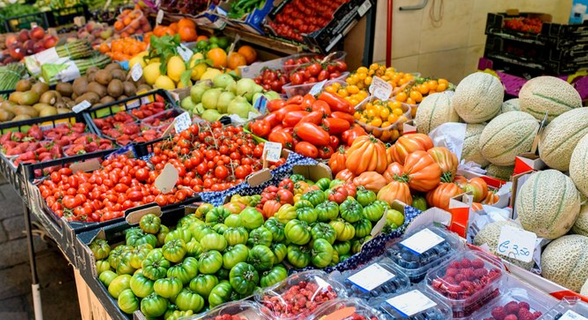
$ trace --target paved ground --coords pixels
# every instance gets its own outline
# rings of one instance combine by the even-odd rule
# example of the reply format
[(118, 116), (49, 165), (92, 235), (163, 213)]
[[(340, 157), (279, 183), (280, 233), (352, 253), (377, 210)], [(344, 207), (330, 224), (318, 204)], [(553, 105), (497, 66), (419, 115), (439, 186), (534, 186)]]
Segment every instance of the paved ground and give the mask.
[[(21, 200), (9, 184), (0, 176), (0, 320), (21, 320), (34, 319), (34, 315), (30, 290), (30, 267), (28, 261), (28, 251), (25, 233), (22, 205)], [(37, 255), (37, 266), (42, 298), (44, 319), (55, 319), (66, 320), (81, 319), (72, 268), (54, 244), (41, 241), (40, 237), (34, 236)]]

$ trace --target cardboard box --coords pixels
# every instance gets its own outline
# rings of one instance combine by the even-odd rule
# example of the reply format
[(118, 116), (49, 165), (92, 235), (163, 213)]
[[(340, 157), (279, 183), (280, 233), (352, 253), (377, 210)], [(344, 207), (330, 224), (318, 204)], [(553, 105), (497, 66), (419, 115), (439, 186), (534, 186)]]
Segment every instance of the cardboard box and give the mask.
[(266, 0), (264, 6), (260, 9), (255, 8), (253, 11), (238, 19), (228, 17), (228, 12), (230, 11), (231, 5), (232, 3), (238, 0), (229, 0), (223, 2), (219, 4), (219, 7), (224, 10), (227, 14), (224, 18), (227, 22), (229, 24), (243, 29), (254, 34), (265, 35), (261, 25), (263, 21), (273, 8), (274, 4), (274, 0)]
[(514, 171), (514, 175), (525, 173), (530, 171), (534, 171), (541, 170), (546, 168), (546, 164), (541, 160), (537, 154), (533, 153), (525, 153), (516, 157)]

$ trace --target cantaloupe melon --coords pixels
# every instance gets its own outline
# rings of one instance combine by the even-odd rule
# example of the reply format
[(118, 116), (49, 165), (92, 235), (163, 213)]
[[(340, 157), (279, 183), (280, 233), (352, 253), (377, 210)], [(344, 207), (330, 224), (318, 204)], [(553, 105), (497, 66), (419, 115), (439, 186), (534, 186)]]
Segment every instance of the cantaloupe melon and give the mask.
[(509, 166), (514, 165), (516, 156), (522, 153), (530, 151), (537, 132), (539, 128), (539, 124), (537, 120), (529, 114), (519, 111), (513, 111), (499, 115), (488, 123), (481, 134), (479, 143), (481, 152), (484, 158), (495, 165), (504, 166)]
[(499, 79), (496, 77), (484, 72), (477, 72), (467, 76), (460, 82), (456, 88), (455, 93), (452, 99), (452, 105), (459, 116), (467, 123), (482, 123), (491, 119), (500, 113), (502, 103), (504, 96), (504, 89)]
[(541, 256), (541, 265), (543, 277), (578, 293), (588, 278), (588, 249), (588, 237), (580, 235), (566, 235), (548, 244)]
[(551, 76), (542, 76), (531, 79), (524, 84), (519, 93), (519, 100), (521, 111), (529, 113), (539, 120), (543, 120), (547, 111), (548, 114), (548, 122), (560, 115), (575, 108), (581, 107), (582, 103), (580, 95), (573, 86), (561, 79)]
[(586, 204), (581, 206), (580, 212), (571, 230), (572, 233), (588, 236), (588, 204)]
[(485, 168), (487, 172), (486, 171), (486, 175), (500, 179), (505, 181), (509, 181), (514, 171), (514, 166), (499, 166), (492, 164)]
[(519, 99), (517, 98), (512, 98), (514, 99), (510, 99), (502, 103), (501, 109), (501, 113), (504, 113), (512, 111), (521, 111), (520, 108)]
[(569, 173), (571, 178), (574, 182), (576, 186), (583, 195), (588, 196), (588, 135), (586, 135), (581, 139), (579, 140), (576, 146), (573, 150), (570, 160), (569, 167)]
[(539, 145), (539, 154), (541, 159), (551, 168), (566, 172), (569, 168), (570, 160), (573, 152), (580, 139), (582, 139), (588, 132), (588, 108), (579, 108), (567, 112), (559, 116), (547, 125), (541, 137)]
[(427, 134), (441, 124), (448, 122), (459, 122), (459, 116), (454, 110), (451, 104), (451, 94), (447, 92), (435, 93), (424, 98), (417, 109), (415, 120), (418, 132), (421, 133)]
[(479, 144), (479, 138), (485, 126), (486, 125), (480, 124), (467, 124), (465, 137), (462, 150), (461, 159), (467, 162), (473, 161), (483, 167), (488, 165), (489, 163), (482, 155), (480, 151)]
[[(496, 221), (498, 222), (493, 222), (483, 227), (476, 235), (473, 242), (477, 246), (481, 246), (487, 244), (489, 249), (494, 255), (498, 255), (497, 250), (499, 240), (501, 232), (503, 226), (510, 226), (518, 229), (522, 229), (520, 225), (512, 221)], [(531, 270), (534, 265), (534, 261), (526, 263), (514, 258), (500, 255), (500, 257), (518, 266), (527, 270)]]
[(578, 216), (580, 209), (580, 195), (573, 183), (571, 179), (559, 171), (550, 169), (544, 171), (534, 172), (522, 186), (518, 192), (516, 198), (516, 207), (518, 219), (525, 230), (536, 233), (540, 237), (548, 239), (555, 239), (567, 233), (572, 227)]

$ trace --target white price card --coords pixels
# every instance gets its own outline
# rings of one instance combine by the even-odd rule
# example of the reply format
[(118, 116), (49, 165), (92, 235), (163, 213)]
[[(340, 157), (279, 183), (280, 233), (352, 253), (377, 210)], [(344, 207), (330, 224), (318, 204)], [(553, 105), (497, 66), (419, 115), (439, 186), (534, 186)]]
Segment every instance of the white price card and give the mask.
[(537, 236), (535, 233), (527, 231), (510, 226), (502, 226), (497, 248), (497, 252), (501, 255), (513, 258), (525, 262), (532, 262)]
[(192, 124), (192, 120), (188, 112), (184, 112), (176, 117), (174, 122), (174, 126), (176, 133), (179, 133), (189, 128)]
[(386, 301), (390, 306), (400, 313), (405, 317), (409, 317), (433, 307), (435, 307), (437, 304), (422, 293), (418, 290), (413, 290), (406, 293), (387, 300)]
[(135, 82), (139, 80), (143, 75), (143, 71), (142, 67), (140, 63), (136, 63), (131, 69), (131, 77)]
[(164, 15), (164, 11), (163, 10), (159, 10), (156, 17), (156, 23), (157, 25), (161, 24), (161, 23), (163, 20)]
[(559, 319), (560, 320), (588, 320), (588, 318), (582, 316), (575, 312), (571, 310), (568, 310), (567, 312), (562, 315)]
[(369, 92), (374, 96), (379, 99), (385, 101), (389, 99), (391, 94), (392, 94), (392, 86), (388, 83), (382, 79), (376, 76), (374, 76), (372, 80), (372, 82), (369, 88)]
[(416, 233), (410, 237), (399, 243), (408, 249), (418, 254), (421, 254), (429, 250), (439, 244), (443, 243), (446, 240), (427, 228), (420, 231)]
[(264, 146), (263, 152), (264, 160), (272, 162), (276, 162), (280, 160), (281, 156), (282, 145), (280, 143), (270, 142), (266, 142)]
[(73, 107), (72, 110), (76, 113), (78, 113), (91, 107), (92, 104), (89, 101), (85, 100), (81, 102)]
[(394, 278), (396, 275), (390, 272), (377, 263), (375, 263), (349, 277), (348, 276), (348, 280), (358, 287), (364, 291), (370, 292), (371, 291), (388, 281)]
[(177, 48), (177, 50), (179, 54), (185, 62), (191, 61), (190, 60), (194, 53), (191, 49), (187, 48), (185, 45), (181, 44)]
[(310, 91), (309, 94), (314, 95), (316, 95), (320, 93), (327, 81), (328, 80), (324, 80), (320, 82), (319, 82), (314, 85), (313, 86)]

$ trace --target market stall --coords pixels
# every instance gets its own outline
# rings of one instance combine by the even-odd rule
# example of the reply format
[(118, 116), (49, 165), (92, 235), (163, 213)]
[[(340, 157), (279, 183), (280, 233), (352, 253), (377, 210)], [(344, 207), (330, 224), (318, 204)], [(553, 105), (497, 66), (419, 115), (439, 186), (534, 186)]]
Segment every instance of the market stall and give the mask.
[[(74, 27), (57, 32), (51, 25), (10, 23), (13, 33), (3, 34), (0, 76), (0, 171), (22, 198), (29, 244), (35, 317), (42, 318), (30, 219), (36, 217), (74, 268), (82, 319), (440, 319), (588, 319), (588, 285), (587, 187), (588, 113), (583, 104), (587, 90), (578, 70), (565, 69), (571, 76), (542, 72), (532, 79), (514, 80), (516, 68), (505, 68), (489, 60), (516, 54), (516, 41), (574, 42), (584, 34), (581, 26), (565, 26), (523, 15), (489, 14), (487, 49), (479, 70), (456, 82), (351, 57), (345, 52), (342, 38), (375, 4), (370, 1), (305, 2), (301, 1), (230, 1), (214, 3), (162, 1), (123, 8), (113, 17), (105, 13), (105, 21), (83, 21), (77, 12)], [(501, 48), (497, 43), (506, 39), (515, 42)]]

